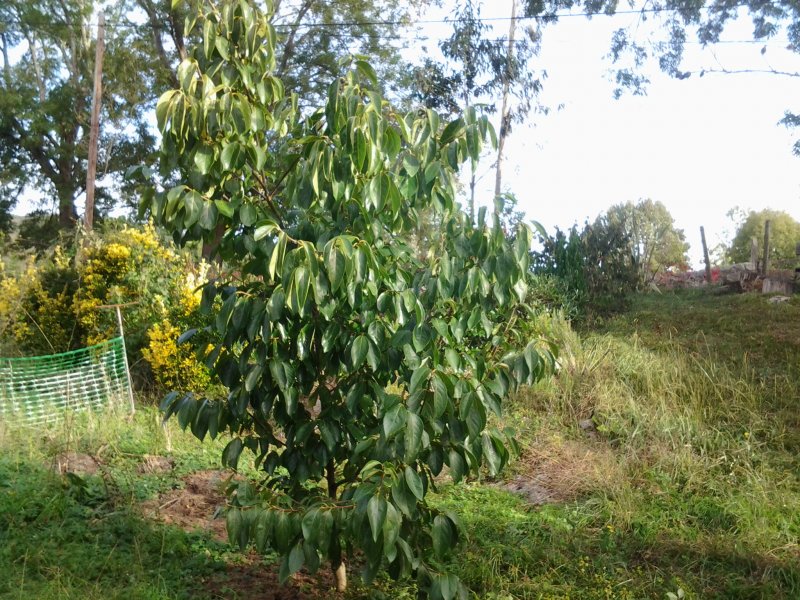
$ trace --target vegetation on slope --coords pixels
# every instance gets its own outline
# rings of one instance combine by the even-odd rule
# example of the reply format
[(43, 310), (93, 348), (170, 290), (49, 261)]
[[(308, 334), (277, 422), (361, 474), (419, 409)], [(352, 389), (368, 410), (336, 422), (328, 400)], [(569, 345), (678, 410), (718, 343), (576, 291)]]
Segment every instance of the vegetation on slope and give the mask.
[[(562, 369), (558, 377), (517, 394), (506, 420), (518, 430), (523, 454), (506, 475), (509, 483), (488, 478), (459, 485), (443, 484), (432, 501), (461, 515), (465, 539), (450, 565), (479, 598), (666, 598), (681, 591), (689, 598), (796, 598), (800, 593), (800, 479), (800, 412), (797, 408), (800, 375), (800, 301), (770, 305), (763, 296), (720, 296), (707, 291), (638, 296), (631, 311), (579, 336), (556, 318), (541, 320), (541, 334), (560, 340)], [(0, 432), (0, 598), (251, 598), (256, 585), (261, 594), (275, 581), (273, 555), (243, 556), (229, 551), (230, 545), (208, 533), (193, 533), (153, 520), (143, 506), (164, 505), (190, 472), (217, 467), (222, 442), (201, 444), (175, 430), (171, 454), (153, 413), (142, 409), (134, 420), (62, 424), (44, 432)], [(104, 468), (81, 479), (52, 474), (53, 459), (69, 450), (99, 456)], [(415, 589), (380, 580), (374, 587), (352, 586), (350, 598), (414, 598)], [(332, 580), (300, 578), (291, 582), (290, 598), (326, 598)], [(167, 473), (142, 474), (139, 467), (145, 454), (171, 455), (176, 467)], [(525, 496), (509, 492), (508, 487), (521, 488)]]

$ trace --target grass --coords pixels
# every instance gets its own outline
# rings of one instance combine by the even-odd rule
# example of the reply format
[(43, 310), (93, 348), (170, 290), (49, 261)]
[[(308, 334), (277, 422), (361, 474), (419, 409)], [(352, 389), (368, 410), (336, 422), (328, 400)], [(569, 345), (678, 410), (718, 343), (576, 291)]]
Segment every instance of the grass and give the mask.
[[(481, 599), (528, 598), (667, 598), (681, 590), (689, 598), (800, 598), (800, 326), (800, 302), (772, 305), (759, 295), (729, 296), (700, 291), (640, 296), (630, 311), (579, 335), (557, 318), (542, 318), (542, 335), (556, 339), (561, 347), (559, 375), (519, 394), (510, 403), (506, 420), (518, 430), (524, 452), (506, 476), (535, 483), (549, 494), (550, 502), (539, 506), (505, 490), (502, 481), (475, 481), (460, 485), (444, 485), (431, 501), (460, 513), (466, 539), (449, 565)], [(166, 454), (166, 442), (153, 411), (140, 411), (131, 423), (123, 419), (66, 423), (38, 433), (0, 432), (0, 598), (237, 598), (236, 586), (212, 592), (206, 582), (227, 578), (232, 566), (247, 561), (219, 540), (147, 520), (138, 508), (142, 501), (181, 484), (181, 475), (218, 465), (223, 442), (200, 444), (177, 430), (172, 435), (175, 470), (168, 474), (141, 475), (137, 469), (144, 454)], [(101, 457), (105, 470), (76, 482), (52, 473), (53, 458), (66, 451), (84, 452)], [(415, 598), (414, 586), (381, 579), (371, 588), (354, 581), (348, 598)]]

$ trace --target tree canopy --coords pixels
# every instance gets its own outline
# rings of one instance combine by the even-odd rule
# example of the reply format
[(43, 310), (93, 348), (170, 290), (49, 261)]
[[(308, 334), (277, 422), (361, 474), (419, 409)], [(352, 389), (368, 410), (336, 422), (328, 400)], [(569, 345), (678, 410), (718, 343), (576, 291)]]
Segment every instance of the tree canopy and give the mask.
[(787, 213), (783, 211), (766, 209), (759, 211), (750, 211), (738, 226), (728, 252), (728, 257), (731, 262), (749, 262), (751, 257), (751, 240), (755, 238), (760, 248), (763, 247), (766, 220), (770, 220), (770, 257), (775, 260), (795, 260), (796, 245), (800, 244), (800, 223)]
[[(30, 1), (9, 0), (0, 7), (0, 41), (3, 53), (3, 74), (0, 84), (0, 179), (5, 199), (14, 201), (25, 188), (32, 188), (57, 201), (60, 224), (69, 225), (76, 217), (76, 200), (85, 188), (89, 121), (93, 84), (94, 46), (93, 2), (88, 0)], [(129, 65), (140, 64), (141, 48), (127, 43), (127, 37), (122, 34), (107, 36), (106, 68), (98, 174), (107, 182), (97, 192), (99, 208), (115, 203), (122, 188), (122, 176), (129, 166), (144, 163), (154, 150), (155, 140), (146, 123), (145, 111), (150, 90), (141, 73), (131, 70)], [(12, 58), (12, 50), (19, 54), (17, 61)]]
[(683, 230), (675, 227), (673, 218), (663, 203), (649, 199), (643, 199), (634, 204), (630, 201), (613, 206), (607, 211), (607, 217), (610, 222), (619, 224), (629, 234), (635, 259), (644, 280), (651, 281), (658, 273), (670, 268), (686, 268), (688, 261), (687, 253), (689, 248)]

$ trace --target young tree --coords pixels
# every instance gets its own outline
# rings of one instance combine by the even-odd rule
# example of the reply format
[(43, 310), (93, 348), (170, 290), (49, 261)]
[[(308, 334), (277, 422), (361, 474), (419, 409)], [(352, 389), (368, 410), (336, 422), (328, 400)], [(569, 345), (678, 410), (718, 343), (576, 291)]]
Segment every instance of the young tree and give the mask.
[[(521, 225), (511, 245), (496, 214), (488, 224), (483, 210), (475, 224), (459, 211), (455, 202), (455, 172), (489, 133), (489, 123), (472, 110), (443, 126), (433, 110), (399, 114), (376, 92), (376, 73), (363, 61), (330, 85), (324, 108), (301, 120), (295, 103), (276, 76), (275, 32), (266, 14), (244, 1), (203, 2), (193, 31), (203, 42), (192, 48), (178, 70), (179, 88), (162, 95), (156, 112), (163, 137), (164, 169), (178, 168), (182, 183), (155, 199), (151, 211), (182, 240), (211, 237), (222, 228), (219, 250), (231, 273), (205, 285), (203, 306), (214, 313), (216, 343), (204, 357), (230, 391), (223, 401), (170, 394), (161, 407), (201, 439), (227, 431), (233, 436), (223, 452), (223, 463), (235, 468), (244, 448), (253, 452), (264, 481), (238, 484), (227, 511), (229, 538), (242, 546), (271, 547), (283, 556), (280, 574), (284, 579), (304, 566), (312, 572), (329, 560), (340, 590), (345, 586), (345, 558), (359, 551), (367, 581), (384, 567), (394, 578), (413, 575), (432, 598), (466, 597), (466, 589), (441, 566), (460, 537), (457, 517), (429, 506), (425, 497), (446, 465), (456, 482), (486, 466), (493, 473), (504, 467), (515, 442), (492, 425), (488, 415), (501, 413), (504, 396), (522, 383), (540, 378), (552, 365), (552, 356), (537, 352), (524, 333), (530, 310), (525, 303), (530, 231)], [(434, 247), (423, 260), (406, 241), (426, 209), (434, 210), (441, 228)]]
[(607, 211), (607, 218), (609, 222), (618, 224), (629, 233), (636, 262), (639, 266), (644, 281), (652, 281), (659, 272), (675, 267), (682, 268), (688, 264), (688, 247), (683, 230), (675, 228), (673, 217), (661, 202), (643, 198), (636, 203), (630, 202), (613, 206)]

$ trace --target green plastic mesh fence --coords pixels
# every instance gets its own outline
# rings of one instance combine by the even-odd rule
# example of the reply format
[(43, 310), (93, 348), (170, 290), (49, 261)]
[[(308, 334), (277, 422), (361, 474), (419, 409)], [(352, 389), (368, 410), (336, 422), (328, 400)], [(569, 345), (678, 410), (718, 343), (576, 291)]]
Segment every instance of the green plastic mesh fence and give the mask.
[(54, 420), (68, 411), (82, 411), (102, 408), (114, 403), (123, 402), (128, 395), (130, 382), (127, 367), (123, 338), (118, 337), (91, 347), (54, 355), (20, 358), (0, 358), (0, 421), (17, 424), (35, 424)]

